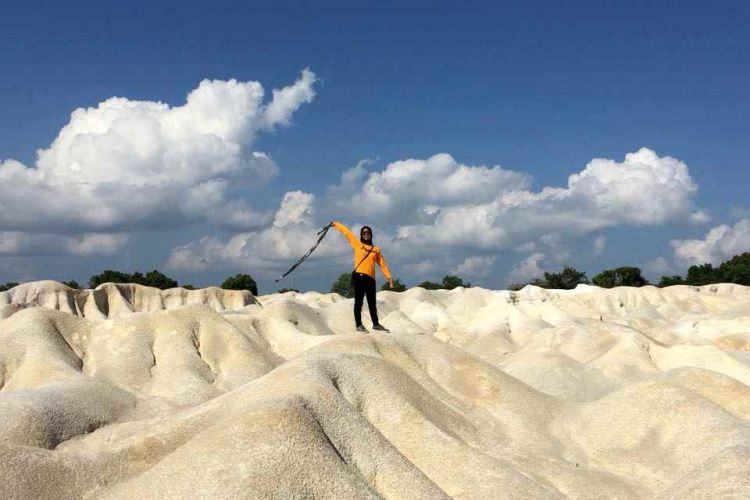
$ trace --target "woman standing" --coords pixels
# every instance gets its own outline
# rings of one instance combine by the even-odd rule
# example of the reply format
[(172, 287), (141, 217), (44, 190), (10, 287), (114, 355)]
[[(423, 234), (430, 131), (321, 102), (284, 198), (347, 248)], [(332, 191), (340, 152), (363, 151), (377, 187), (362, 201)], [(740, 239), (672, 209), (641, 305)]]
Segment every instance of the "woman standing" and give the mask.
[(332, 226), (344, 235), (354, 250), (354, 269), (352, 273), (352, 284), (354, 288), (354, 314), (357, 332), (367, 333), (367, 329), (363, 325), (361, 319), (361, 312), (364, 296), (366, 296), (371, 319), (373, 324), (372, 330), (389, 331), (379, 323), (377, 314), (376, 297), (375, 263), (379, 265), (382, 272), (388, 280), (390, 289), (395, 287), (387, 264), (379, 248), (372, 243), (372, 229), (368, 226), (362, 226), (359, 241), (347, 227), (339, 222), (333, 221)]

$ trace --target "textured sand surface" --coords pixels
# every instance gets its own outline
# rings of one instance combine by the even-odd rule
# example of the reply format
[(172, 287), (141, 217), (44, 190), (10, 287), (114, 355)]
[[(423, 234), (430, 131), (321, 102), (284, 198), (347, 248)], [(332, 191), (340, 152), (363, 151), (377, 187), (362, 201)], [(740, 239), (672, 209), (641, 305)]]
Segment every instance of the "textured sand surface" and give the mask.
[(255, 298), (247, 292), (173, 289), (164, 291), (136, 285), (103, 285), (95, 290), (76, 291), (50, 280), (21, 285), (0, 295), (0, 498), (670, 498), (750, 498), (750, 288), (732, 285), (600, 289), (584, 286), (572, 291), (551, 291), (528, 287), (519, 292), (467, 289), (378, 293), (380, 317), (393, 333), (354, 334), (350, 301), (333, 294), (277, 294)]

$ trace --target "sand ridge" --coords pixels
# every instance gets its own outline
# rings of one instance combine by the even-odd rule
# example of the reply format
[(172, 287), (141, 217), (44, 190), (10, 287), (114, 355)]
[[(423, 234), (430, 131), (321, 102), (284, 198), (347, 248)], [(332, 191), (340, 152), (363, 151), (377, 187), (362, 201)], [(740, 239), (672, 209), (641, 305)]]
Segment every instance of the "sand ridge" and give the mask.
[(74, 290), (53, 281), (27, 283), (0, 294), (0, 387), (0, 495), (4, 498), (206, 498), (689, 498), (750, 497), (750, 288), (735, 284), (603, 289), (586, 285), (567, 292), (528, 287), (517, 292), (470, 289), (378, 293), (381, 320), (392, 333), (354, 334), (350, 300), (335, 294), (290, 293), (261, 296), (215, 288), (162, 290), (136, 285), (103, 284), (94, 290)]

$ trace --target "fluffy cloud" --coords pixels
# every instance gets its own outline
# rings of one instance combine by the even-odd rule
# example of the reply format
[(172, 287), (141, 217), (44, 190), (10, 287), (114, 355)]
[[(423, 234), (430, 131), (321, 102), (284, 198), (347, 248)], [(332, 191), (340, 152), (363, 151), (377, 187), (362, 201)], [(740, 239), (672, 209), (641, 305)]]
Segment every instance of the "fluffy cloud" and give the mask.
[(671, 244), (673, 248), (675, 260), (684, 265), (711, 263), (716, 265), (728, 259), (737, 254), (750, 251), (750, 218), (739, 219), (733, 226), (724, 224), (715, 227), (708, 231), (704, 239), (672, 240)]
[(66, 253), (83, 256), (96, 255), (113, 255), (128, 239), (130, 235), (123, 233), (86, 233), (74, 236), (65, 236), (49, 233), (28, 233), (16, 231), (0, 232), (0, 255), (15, 255), (19, 256), (42, 255), (57, 255)]
[(660, 157), (653, 151), (643, 148), (636, 152), (627, 154), (622, 162), (605, 159), (594, 159), (581, 171), (570, 176), (566, 187), (546, 187), (536, 192), (528, 189), (527, 175), (495, 167), (461, 165), (447, 154), (436, 155), (426, 160), (408, 160), (391, 163), (383, 171), (367, 173), (361, 165), (346, 173), (341, 183), (328, 193), (339, 198), (332, 202), (378, 220), (391, 221), (396, 224), (395, 238), (405, 243), (414, 242), (422, 249), (451, 247), (499, 250), (533, 244), (535, 248), (545, 248), (545, 237), (572, 238), (617, 225), (657, 225), (672, 221), (705, 219), (705, 213), (695, 211), (692, 198), (697, 189), (684, 162), (667, 156)]
[(511, 271), (508, 277), (508, 284), (524, 284), (536, 278), (541, 278), (547, 270), (543, 264), (546, 259), (546, 254), (539, 252), (535, 252), (528, 256), (515, 267)]
[[(234, 267), (257, 269), (262, 275), (279, 271), (290, 265), (310, 248), (316, 239), (316, 227), (313, 220), (315, 196), (298, 190), (286, 193), (269, 227), (262, 230), (237, 233), (226, 240), (215, 237), (205, 237), (197, 241), (175, 248), (167, 262), (167, 267), (176, 270), (201, 270)], [(347, 246), (342, 238), (334, 238), (329, 236), (316, 251), (312, 258), (329, 257), (335, 255), (342, 256)]]
[(484, 277), (488, 275), (492, 266), (496, 260), (496, 256), (472, 256), (466, 258), (458, 265), (451, 269), (451, 273), (452, 273), (461, 277), (478, 278)]
[(470, 166), (459, 163), (449, 154), (437, 154), (425, 160), (413, 159), (393, 162), (380, 172), (367, 173), (365, 161), (343, 173), (341, 183), (329, 189), (329, 197), (336, 208), (345, 209), (358, 216), (378, 216), (380, 220), (400, 222), (405, 214), (410, 214), (410, 218), (431, 220), (442, 207), (452, 206), (461, 207), (471, 200), (476, 203), (489, 202), (500, 193), (528, 188), (529, 180), (526, 175), (499, 167)]
[(255, 211), (232, 192), (239, 186), (264, 183), (277, 174), (278, 168), (268, 155), (251, 150), (255, 137), (261, 131), (289, 124), (293, 112), (314, 97), (315, 74), (305, 69), (298, 81), (287, 87), (273, 91), (271, 102), (264, 102), (264, 89), (259, 82), (204, 80), (188, 94), (185, 104), (173, 107), (161, 102), (137, 101), (114, 96), (95, 107), (76, 109), (49, 148), (38, 151), (36, 167), (28, 167), (12, 159), (0, 163), (0, 230), (45, 233), (80, 234), (78, 241), (73, 240), (67, 248), (74, 253), (91, 253), (96, 245), (112, 249), (124, 240), (119, 236), (92, 236), (87, 233), (108, 233), (200, 222), (247, 228), (264, 226), (270, 216)]
[[(691, 200), (696, 188), (685, 164), (673, 158), (660, 156), (645, 148), (626, 156), (623, 162), (594, 159), (581, 171), (570, 176), (566, 187), (546, 187), (538, 191), (529, 191), (529, 176), (498, 167), (470, 166), (459, 163), (445, 153), (422, 160), (408, 160), (391, 163), (381, 171), (367, 172), (372, 161), (366, 160), (343, 173), (340, 183), (327, 189), (322, 218), (314, 224), (313, 196), (305, 192), (287, 193), (280, 208), (265, 229), (239, 233), (228, 239), (208, 237), (175, 249), (168, 263), (173, 269), (200, 269), (239, 266), (278, 270), (307, 250), (315, 228), (330, 218), (342, 216), (376, 224), (376, 239), (383, 248), (397, 275), (435, 279), (449, 272), (476, 278), (486, 277), (495, 263), (491, 252), (510, 250), (533, 252), (509, 275), (512, 281), (527, 281), (544, 273), (543, 262), (563, 263), (571, 257), (566, 244), (577, 237), (618, 225), (656, 225), (671, 221), (691, 222), (697, 212)], [(327, 244), (316, 252), (316, 258), (347, 253), (345, 246), (334, 249)], [(606, 238), (600, 234), (594, 239), (594, 253), (601, 254), (606, 246)]]

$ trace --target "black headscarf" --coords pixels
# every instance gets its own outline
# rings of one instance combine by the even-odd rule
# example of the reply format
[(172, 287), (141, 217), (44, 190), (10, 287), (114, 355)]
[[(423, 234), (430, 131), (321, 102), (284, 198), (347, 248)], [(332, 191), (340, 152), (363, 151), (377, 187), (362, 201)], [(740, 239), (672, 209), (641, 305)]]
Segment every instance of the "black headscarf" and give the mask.
[[(372, 245), (373, 245), (372, 238), (372, 230), (370, 226), (363, 226), (360, 231), (360, 240), (363, 244)], [(366, 229), (370, 230), (370, 239), (366, 241), (363, 237), (363, 231)]]

